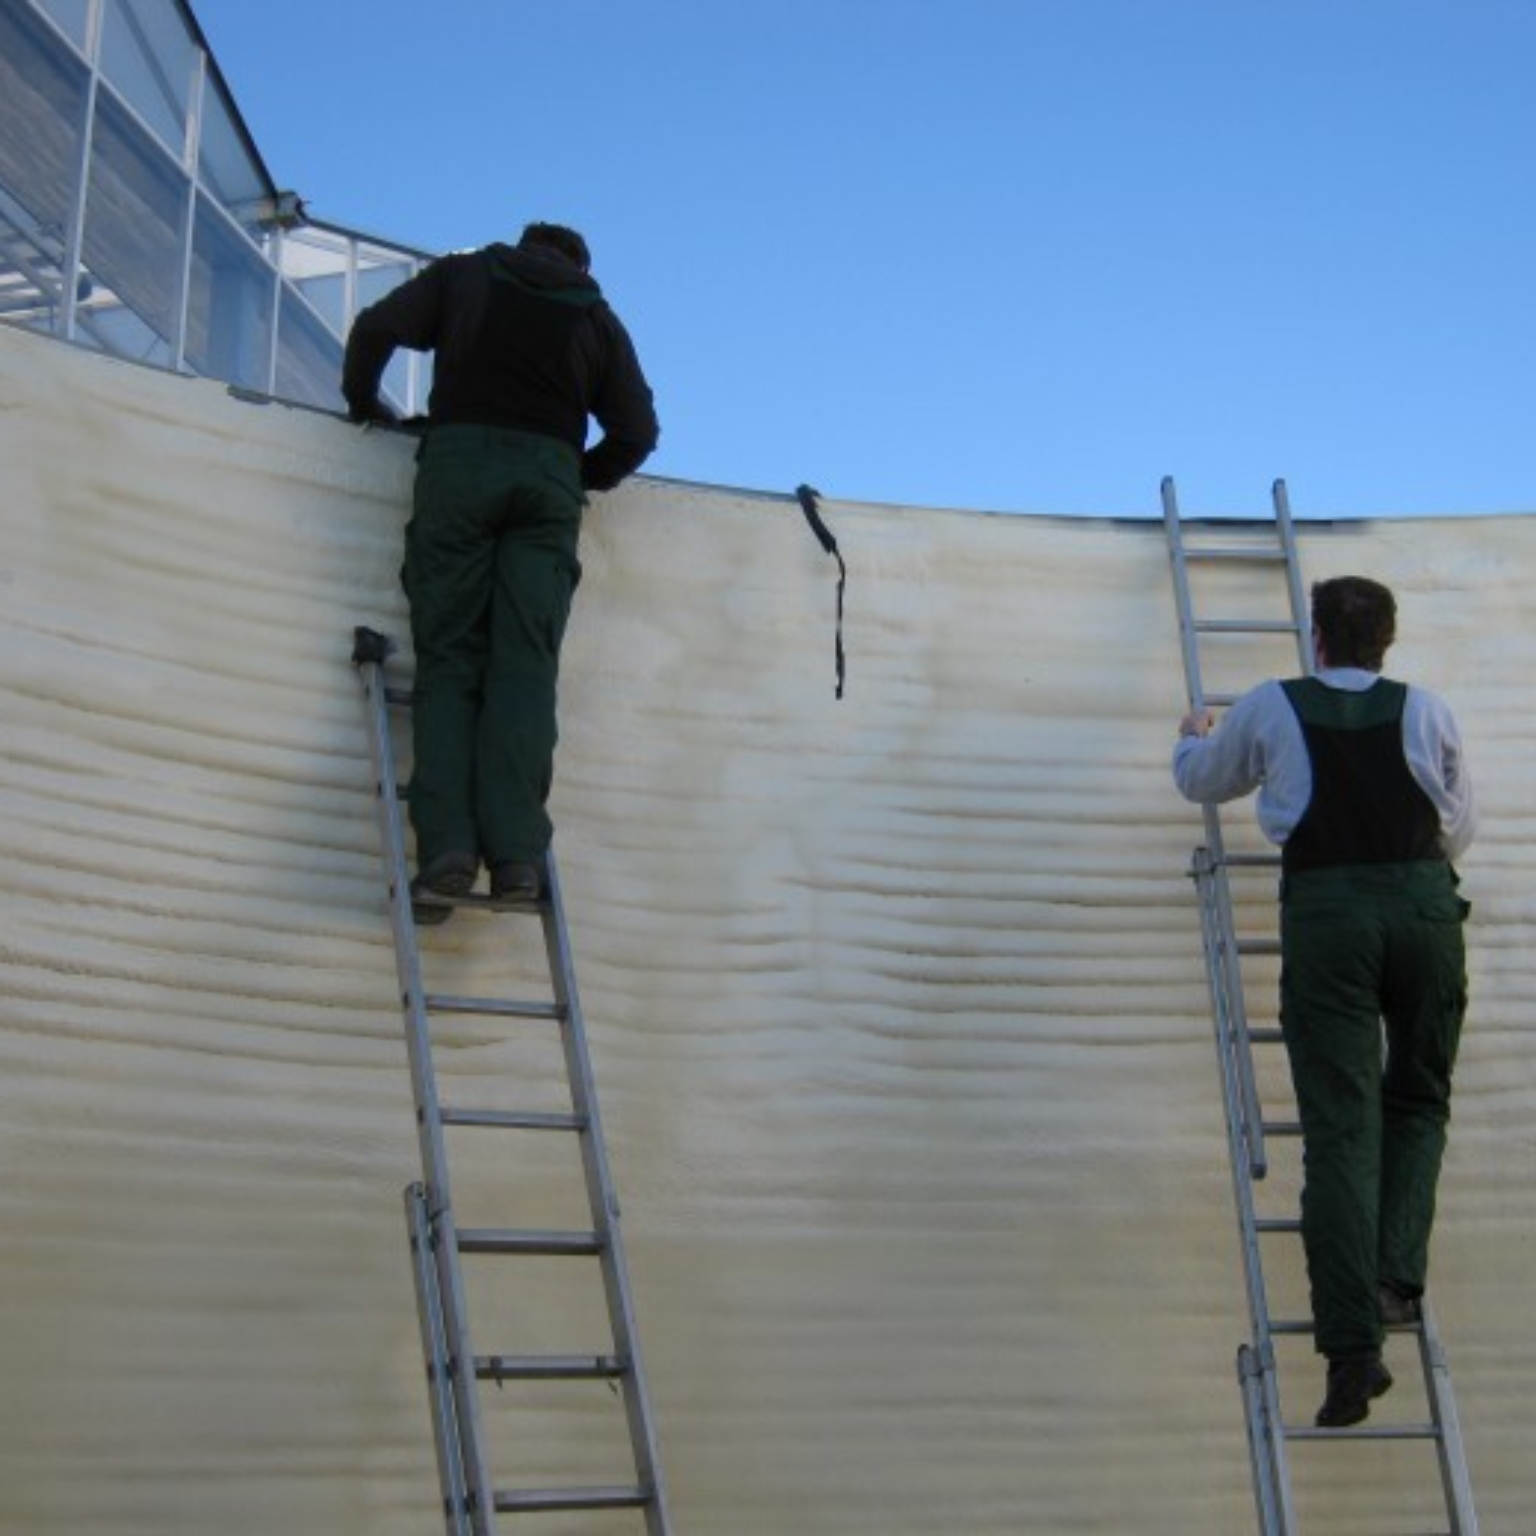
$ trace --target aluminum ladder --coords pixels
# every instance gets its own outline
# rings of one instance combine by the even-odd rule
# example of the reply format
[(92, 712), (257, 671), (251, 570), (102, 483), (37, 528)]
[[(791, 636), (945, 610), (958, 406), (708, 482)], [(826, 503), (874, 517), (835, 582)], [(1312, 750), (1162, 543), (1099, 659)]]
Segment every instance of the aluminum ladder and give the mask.
[[(1233, 878), (1278, 877), (1280, 858), (1272, 851), (1228, 852), (1218, 805), (1203, 806), (1204, 842), (1193, 854), (1190, 872), (1197, 891), (1252, 1335), (1236, 1354), (1261, 1536), (1297, 1536), (1299, 1528), (1293, 1494), (1290, 1449), (1295, 1442), (1424, 1441), (1434, 1443), (1448, 1529), (1435, 1536), (1475, 1536), (1478, 1529), (1452, 1385), (1431, 1305), (1424, 1299), (1419, 1322), (1391, 1331), (1416, 1334), (1429, 1422), (1366, 1424), (1345, 1429), (1319, 1429), (1306, 1422), (1287, 1422), (1282, 1412), (1276, 1338), (1314, 1333), (1311, 1320), (1283, 1320), (1271, 1316), (1260, 1239), (1271, 1234), (1301, 1235), (1300, 1216), (1261, 1214), (1255, 1185), (1270, 1172), (1270, 1142), (1300, 1147), (1301, 1128), (1291, 1102), (1288, 1118), (1266, 1116), (1253, 1048), (1284, 1051), (1280, 1028), (1249, 1026), (1243, 957), (1279, 955), (1279, 939), (1239, 934)], [(1189, 708), (1194, 711), (1230, 705), (1240, 692), (1208, 688), (1203, 661), (1218, 662), (1217, 649), (1227, 640), (1249, 647), (1292, 642), (1302, 674), (1314, 672), (1308, 597), (1304, 588), (1286, 486), (1280, 479), (1272, 487), (1274, 522), (1244, 522), (1216, 542), (1209, 524), (1196, 542), (1188, 542), (1172, 479), (1163, 479), (1160, 493), (1176, 602)], [(1223, 578), (1235, 573), (1236, 602), (1255, 602), (1268, 570), (1284, 583), (1283, 595), (1270, 591), (1266, 618), (1196, 615), (1192, 569), (1202, 568), (1202, 598), (1221, 603)], [(1281, 660), (1264, 675), (1283, 675), (1290, 663)]]
[[(354, 630), (354, 655), (368, 715), (376, 806), (384, 856), (423, 1176), (404, 1191), (446, 1529), (450, 1536), (493, 1536), (498, 1516), (566, 1511), (641, 1511), (647, 1536), (671, 1536), (671, 1525), (620, 1231), (619, 1210), (604, 1143), (555, 859), (545, 857), (545, 894), (537, 901), (497, 901), (475, 894), (450, 899), (451, 906), (483, 912), (534, 915), (541, 919), (552, 997), (538, 1002), (440, 995), (425, 990), (409, 891), (404, 824), (389, 712), (410, 706), (410, 692), (387, 684), (384, 665), (394, 646), (386, 636), (362, 627)], [(608, 1381), (622, 1396), (635, 1480), (616, 1485), (503, 1489), (492, 1484), (481, 1383), (584, 1381)], [(611, 1349), (587, 1355), (478, 1355), (471, 1345), (462, 1255), (551, 1256), (598, 1261), (612, 1336)], [(453, 1129), (575, 1136), (579, 1144), (590, 1226), (578, 1231), (466, 1228), (457, 1224), (450, 1185), (447, 1133)], [(543, 1025), (559, 1031), (571, 1108), (569, 1113), (449, 1107), (439, 1101), (430, 1026), (433, 1015), (474, 1015)]]

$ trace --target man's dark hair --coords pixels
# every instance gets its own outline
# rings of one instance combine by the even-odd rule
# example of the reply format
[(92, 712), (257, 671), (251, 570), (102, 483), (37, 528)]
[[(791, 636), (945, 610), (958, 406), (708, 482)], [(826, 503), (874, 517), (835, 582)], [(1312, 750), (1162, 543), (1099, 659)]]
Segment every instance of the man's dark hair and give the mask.
[(556, 251), (575, 263), (585, 274), (590, 268), (590, 252), (584, 239), (577, 231), (561, 225), (537, 222), (528, 224), (524, 229), (520, 241), (521, 246), (538, 246)]
[(1380, 672), (1387, 650), (1395, 639), (1396, 605), (1394, 595), (1386, 586), (1364, 577), (1346, 576), (1315, 583), (1311, 591), (1312, 621), (1318, 633), (1327, 664), (1332, 667), (1355, 667)]

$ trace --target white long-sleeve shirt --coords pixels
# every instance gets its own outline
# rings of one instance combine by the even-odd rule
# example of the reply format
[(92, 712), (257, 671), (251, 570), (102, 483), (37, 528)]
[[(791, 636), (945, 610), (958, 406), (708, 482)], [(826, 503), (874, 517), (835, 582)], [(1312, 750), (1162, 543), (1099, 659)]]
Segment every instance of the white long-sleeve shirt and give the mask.
[[(1312, 771), (1302, 727), (1278, 680), (1260, 684), (1233, 703), (1209, 736), (1181, 736), (1173, 752), (1173, 775), (1180, 793), (1195, 803), (1225, 802), (1258, 789), (1257, 818), (1268, 840), (1282, 846), (1305, 812), (1312, 796)], [(1446, 703), (1425, 689), (1408, 687), (1402, 722), (1404, 754), (1411, 773), (1439, 813), (1441, 844), (1446, 858), (1456, 860), (1472, 841), (1476, 821), (1474, 801), (1457, 725)], [(1356, 668), (1319, 669), (1316, 678), (1330, 688), (1362, 692), (1378, 680), (1378, 673)]]

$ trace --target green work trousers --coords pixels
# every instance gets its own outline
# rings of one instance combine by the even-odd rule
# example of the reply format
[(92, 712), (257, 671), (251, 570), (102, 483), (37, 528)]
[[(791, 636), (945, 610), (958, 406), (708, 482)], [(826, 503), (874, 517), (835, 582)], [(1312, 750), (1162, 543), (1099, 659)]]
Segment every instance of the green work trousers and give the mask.
[(577, 549), (584, 499), (575, 449), (551, 437), (491, 427), (453, 425), (431, 427), (418, 455), (412, 516), (407, 527), (402, 578), (409, 601), (415, 657), (414, 758), (408, 801), (419, 867), (449, 851), (473, 852), (490, 863), (537, 860), (549, 846), (552, 829), (546, 806), (553, 774), (559, 653), (580, 571)]
[(1281, 1021), (1300, 1113), (1305, 1160), (1302, 1225), (1318, 1350), (1332, 1359), (1373, 1353), (1383, 1340), (1376, 1302), (1377, 1282), (1389, 1282), (1411, 1297), (1422, 1294), (1450, 1106), (1451, 1081), (1467, 1000), (1463, 926), (1468, 907), (1457, 895), (1454, 870), (1442, 861), (1301, 871), (1286, 875), (1282, 905)]

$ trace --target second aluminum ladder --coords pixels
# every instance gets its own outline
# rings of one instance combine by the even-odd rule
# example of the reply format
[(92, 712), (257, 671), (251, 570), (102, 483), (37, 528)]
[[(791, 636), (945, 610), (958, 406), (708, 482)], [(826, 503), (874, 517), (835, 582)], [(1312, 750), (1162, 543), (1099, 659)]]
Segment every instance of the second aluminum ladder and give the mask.
[[(1190, 872), (1197, 890), (1252, 1334), (1237, 1358), (1261, 1536), (1299, 1536), (1289, 1447), (1299, 1441), (1340, 1442), (1418, 1440), (1434, 1443), (1448, 1529), (1438, 1536), (1477, 1536), (1478, 1528), (1450, 1376), (1430, 1304), (1424, 1300), (1419, 1322), (1395, 1331), (1416, 1333), (1430, 1420), (1419, 1424), (1380, 1423), (1332, 1430), (1284, 1419), (1275, 1344), (1277, 1337), (1312, 1334), (1312, 1321), (1272, 1317), (1264, 1272), (1261, 1236), (1300, 1233), (1299, 1216), (1260, 1214), (1255, 1187), (1270, 1171), (1270, 1141), (1298, 1141), (1301, 1127), (1294, 1118), (1267, 1117), (1261, 1098), (1253, 1047), (1281, 1048), (1280, 1029), (1249, 1027), (1243, 957), (1278, 954), (1278, 939), (1238, 934), (1232, 876), (1279, 871), (1279, 856), (1271, 852), (1228, 852), (1218, 805), (1204, 805), (1204, 843), (1194, 851)], [(1231, 704), (1239, 692), (1207, 688), (1207, 662), (1212, 647), (1227, 639), (1245, 645), (1293, 640), (1301, 673), (1314, 671), (1308, 608), (1285, 483), (1273, 485), (1274, 524), (1247, 525), (1217, 542), (1208, 527), (1197, 541), (1187, 541), (1173, 482), (1165, 478), (1160, 491), (1176, 601), (1189, 708), (1195, 711)], [(1237, 573), (1237, 602), (1255, 602), (1260, 588), (1270, 588), (1266, 615), (1196, 613), (1195, 570), (1203, 567), (1217, 577), (1201, 586), (1219, 589), (1221, 572)]]
[[(554, 855), (545, 856), (543, 895), (535, 902), (499, 902), (473, 894), (450, 900), (455, 907), (529, 914), (541, 920), (552, 998), (527, 1001), (441, 995), (426, 991), (412, 911), (390, 709), (410, 707), (410, 694), (387, 684), (383, 666), (393, 647), (384, 635), (359, 627), (352, 652), (367, 706), (377, 812), (385, 861), (423, 1175), (404, 1192), (447, 1536), (494, 1536), (498, 1516), (580, 1511), (640, 1511), (647, 1536), (671, 1536), (672, 1529), (656, 1443), (619, 1223), (619, 1209), (606, 1154)], [(635, 1481), (564, 1487), (498, 1488), (493, 1484), (479, 1383), (606, 1380), (622, 1394)], [(471, 1346), (463, 1255), (581, 1259), (598, 1263), (612, 1336), (610, 1348), (586, 1354), (480, 1355)], [(452, 1199), (446, 1132), (453, 1128), (569, 1135), (579, 1142), (590, 1226), (579, 1231), (459, 1226)], [(429, 1021), (441, 1015), (472, 1015), (529, 1023), (559, 1031), (570, 1102), (570, 1112), (444, 1106), (439, 1097)]]

